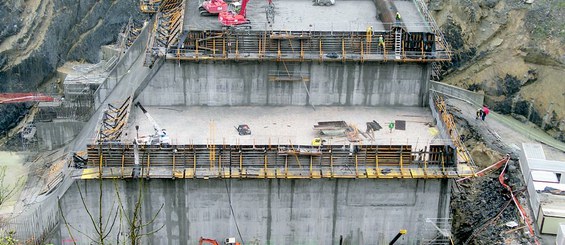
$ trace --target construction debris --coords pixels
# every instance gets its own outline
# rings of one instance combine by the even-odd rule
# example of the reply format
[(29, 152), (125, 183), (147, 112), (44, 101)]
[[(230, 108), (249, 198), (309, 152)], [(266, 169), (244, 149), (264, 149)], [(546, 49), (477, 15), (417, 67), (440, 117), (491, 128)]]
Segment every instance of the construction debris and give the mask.
[(321, 135), (332, 136), (342, 136), (346, 133), (345, 132), (348, 127), (347, 123), (344, 121), (325, 121), (321, 122), (318, 122), (318, 124), (314, 126), (314, 130), (319, 130)]

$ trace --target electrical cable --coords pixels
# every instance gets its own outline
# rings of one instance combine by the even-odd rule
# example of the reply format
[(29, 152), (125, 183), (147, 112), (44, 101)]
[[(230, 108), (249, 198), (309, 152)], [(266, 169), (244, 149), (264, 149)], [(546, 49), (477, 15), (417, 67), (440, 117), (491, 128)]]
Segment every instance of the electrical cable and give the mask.
[(225, 185), (227, 194), (228, 196), (228, 200), (230, 208), (232, 215), (234, 218), (234, 222), (239, 236), (241, 241), (241, 244), (245, 244), (243, 239), (238, 225), (237, 220), (232, 204), (231, 197), (230, 188), (228, 188), (228, 180), (224, 180)]

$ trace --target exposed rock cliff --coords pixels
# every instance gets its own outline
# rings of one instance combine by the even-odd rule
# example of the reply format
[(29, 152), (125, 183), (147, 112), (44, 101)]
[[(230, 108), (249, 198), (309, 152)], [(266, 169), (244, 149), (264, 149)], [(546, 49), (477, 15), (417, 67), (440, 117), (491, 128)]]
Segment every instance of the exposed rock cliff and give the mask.
[(456, 55), (453, 64), (444, 66), (447, 74), (442, 81), (473, 90), (483, 90), (487, 96), (486, 103), (497, 111), (506, 114), (510, 114), (525, 122), (532, 122), (560, 140), (565, 141), (565, 85), (562, 81), (565, 76), (565, 2), (558, 0), (535, 0), (531, 5), (521, 0), (430, 0), (430, 8), (447, 35), (447, 39), (452, 45)]
[[(0, 0), (0, 32), (0, 92), (22, 91), (29, 92), (36, 91), (42, 83), (53, 76), (56, 68), (68, 60), (84, 60), (90, 62), (98, 62), (100, 46), (114, 42), (118, 35), (119, 31), (128, 21), (130, 17), (137, 21), (141, 21), (145, 16), (140, 13), (138, 0), (106, 0), (102, 1), (92, 0)], [(4, 105), (0, 107), (0, 113), (9, 112), (15, 120), (26, 111), (15, 109), (22, 106), (10, 105)], [(15, 121), (7, 119), (0, 123), (0, 134)]]

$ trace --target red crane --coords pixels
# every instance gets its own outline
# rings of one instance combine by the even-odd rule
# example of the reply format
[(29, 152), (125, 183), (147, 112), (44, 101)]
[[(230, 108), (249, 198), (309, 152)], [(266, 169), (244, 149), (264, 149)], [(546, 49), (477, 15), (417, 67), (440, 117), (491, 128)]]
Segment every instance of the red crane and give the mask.
[(51, 102), (55, 101), (55, 98), (43, 94), (37, 93), (0, 93), (0, 104), (16, 103), (23, 102)]
[(240, 25), (245, 24), (249, 24), (250, 22), (246, 17), (246, 10), (247, 4), (250, 0), (244, 0), (241, 4), (241, 8), (237, 14), (236, 10), (239, 5), (239, 2), (235, 2), (230, 4), (230, 8), (234, 8), (226, 12), (219, 13), (218, 19), (223, 26), (231, 27)]
[(223, 0), (207, 0), (202, 3), (203, 4), (199, 7), (200, 15), (206, 16), (217, 15), (220, 13), (228, 11), (228, 4)]

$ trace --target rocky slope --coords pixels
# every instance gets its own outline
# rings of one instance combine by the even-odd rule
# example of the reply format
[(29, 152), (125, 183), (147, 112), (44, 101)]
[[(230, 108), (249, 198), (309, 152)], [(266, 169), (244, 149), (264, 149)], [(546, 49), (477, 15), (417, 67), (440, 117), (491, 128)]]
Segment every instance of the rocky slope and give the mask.
[(487, 105), (504, 114), (511, 114), (524, 122), (530, 122), (542, 128), (556, 138), (565, 141), (565, 85), (562, 81), (565, 76), (565, 2), (561, 0), (534, 0), (532, 4), (519, 0), (430, 0), (429, 7), (444, 32), (454, 51), (454, 59), (452, 64), (444, 64), (445, 75), (442, 81), (473, 90), (485, 92)]
[[(128, 22), (130, 17), (137, 21), (141, 21), (146, 17), (139, 12), (138, 0), (109, 0), (105, 1), (85, 0), (0, 0), (0, 34), (0, 92), (9, 92), (18, 91), (31, 92), (36, 91), (43, 82), (54, 76), (55, 69), (68, 60), (82, 60), (96, 63), (99, 59), (99, 46), (115, 42), (120, 29)], [(10, 114), (12, 119), (6, 118), (0, 122), (0, 134), (26, 111), (20, 109), (21, 105), (1, 105), (0, 114)]]

